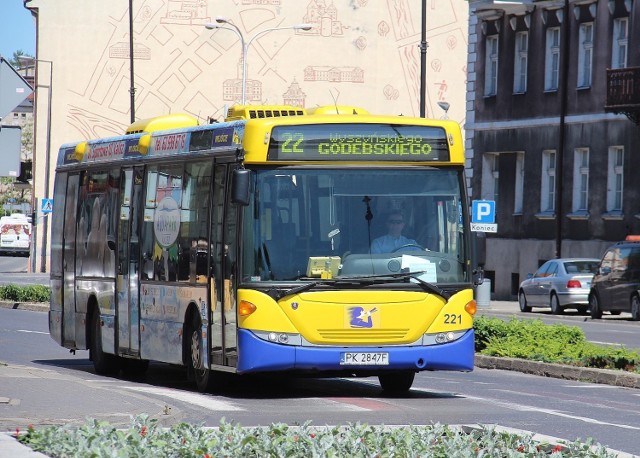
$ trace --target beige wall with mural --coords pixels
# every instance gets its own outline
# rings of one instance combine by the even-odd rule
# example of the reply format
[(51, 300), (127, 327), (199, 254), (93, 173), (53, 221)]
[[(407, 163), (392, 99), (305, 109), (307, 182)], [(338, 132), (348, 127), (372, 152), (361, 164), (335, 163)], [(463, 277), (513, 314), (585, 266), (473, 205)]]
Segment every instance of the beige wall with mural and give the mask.
[[(242, 49), (238, 36), (230, 30), (207, 30), (203, 25), (222, 15), (239, 27), (247, 41), (265, 29), (307, 23), (314, 27), (309, 31), (279, 30), (266, 33), (252, 41), (247, 53), (247, 104), (292, 104), (305, 107), (335, 104), (360, 106), (374, 113), (418, 116), (420, 109), (421, 22), (422, 2), (417, 0), (133, 0), (135, 117), (141, 119), (169, 113), (184, 112), (200, 118), (204, 124), (208, 118), (222, 120), (225, 107), (241, 101)], [(32, 0), (28, 5), (38, 11), (37, 57), (40, 61), (36, 132), (34, 192), (38, 199), (53, 196), (53, 176), (58, 147), (63, 143), (123, 133), (130, 121), (129, 0)], [(427, 0), (426, 115), (439, 118), (445, 114), (436, 102), (445, 101), (451, 105), (448, 116), (463, 125), (465, 112), (468, 15), (468, 3), (458, 0)], [(53, 70), (50, 143), (51, 157), (49, 192), (45, 193), (48, 112), (47, 101), (51, 66)], [(38, 253), (45, 245), (42, 224), (38, 232)], [(38, 259), (37, 270), (41, 270), (42, 259)]]

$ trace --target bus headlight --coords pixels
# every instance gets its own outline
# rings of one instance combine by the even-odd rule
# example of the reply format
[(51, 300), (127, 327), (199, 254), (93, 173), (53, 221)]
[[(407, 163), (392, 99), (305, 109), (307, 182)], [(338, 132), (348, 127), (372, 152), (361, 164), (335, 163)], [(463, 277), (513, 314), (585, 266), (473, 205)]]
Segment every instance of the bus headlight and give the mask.
[(424, 334), (422, 340), (422, 345), (435, 345), (447, 343), (457, 340), (463, 336), (468, 330), (462, 330), (460, 331), (454, 331), (435, 333), (428, 334)]
[(286, 345), (295, 345), (299, 346), (302, 345), (302, 339), (300, 334), (296, 334), (277, 332), (270, 332), (252, 331), (258, 338), (274, 343)]

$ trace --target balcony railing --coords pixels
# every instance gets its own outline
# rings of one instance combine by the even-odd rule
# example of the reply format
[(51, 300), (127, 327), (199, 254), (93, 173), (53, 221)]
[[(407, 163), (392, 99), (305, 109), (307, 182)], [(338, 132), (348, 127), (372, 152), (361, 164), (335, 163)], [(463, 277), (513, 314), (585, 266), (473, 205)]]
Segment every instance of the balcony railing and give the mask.
[(607, 92), (605, 106), (605, 112), (624, 113), (637, 124), (640, 117), (640, 67), (631, 67), (633, 68), (607, 69)]

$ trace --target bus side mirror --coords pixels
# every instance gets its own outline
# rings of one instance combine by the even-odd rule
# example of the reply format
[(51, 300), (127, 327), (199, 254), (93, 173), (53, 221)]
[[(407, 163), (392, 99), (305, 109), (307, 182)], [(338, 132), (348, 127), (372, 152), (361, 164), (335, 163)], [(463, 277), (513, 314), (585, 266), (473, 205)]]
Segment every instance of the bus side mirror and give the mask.
[(473, 275), (473, 282), (476, 286), (480, 284), (484, 281), (484, 268), (486, 261), (486, 233), (482, 232), (472, 232), (472, 255)]
[(234, 169), (232, 176), (232, 184), (231, 199), (233, 203), (245, 206), (249, 204), (250, 194), (250, 171), (246, 169)]

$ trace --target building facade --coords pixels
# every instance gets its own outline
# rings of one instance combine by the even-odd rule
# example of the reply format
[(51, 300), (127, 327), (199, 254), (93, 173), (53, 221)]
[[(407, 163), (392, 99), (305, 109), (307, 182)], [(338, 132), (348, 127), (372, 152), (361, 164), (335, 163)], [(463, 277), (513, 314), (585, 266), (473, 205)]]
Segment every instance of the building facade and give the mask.
[[(249, 104), (291, 104), (308, 107), (336, 104), (360, 106), (373, 113), (419, 116), (421, 96), (425, 97), (426, 115), (433, 118), (445, 115), (437, 102), (450, 103), (449, 117), (464, 125), (465, 115), (468, 14), (468, 4), (457, 0), (420, 2), (408, 0), (304, 0), (300, 1), (230, 0), (130, 2), (126, 0), (24, 0), (36, 20), (37, 73), (36, 90), (34, 196), (37, 202), (53, 196), (53, 179), (58, 148), (65, 142), (122, 134), (131, 121), (132, 112), (137, 120), (170, 113), (184, 112), (205, 121), (222, 119), (228, 106), (242, 100), (242, 41), (246, 42), (246, 99)], [(45, 216), (38, 230), (36, 271), (46, 271), (49, 230)], [(426, 85), (421, 91), (421, 23), (424, 4), (426, 16)], [(210, 31), (204, 26), (222, 16), (238, 28), (230, 31), (229, 25)], [(312, 25), (310, 30), (271, 30), (304, 23)], [(133, 82), (130, 76), (130, 55), (134, 62)], [(130, 22), (128, 4), (134, 4)]]
[[(640, 166), (640, 127), (634, 112), (639, 106), (616, 107), (607, 100), (617, 83), (612, 79), (615, 73), (640, 66), (640, 7), (635, 0), (528, 0), (505, 2), (494, 0), (470, 0), (466, 141), (472, 199), (495, 200), (497, 233), (488, 235), (486, 272), (492, 280), (493, 298), (516, 299), (519, 283), (544, 262), (555, 257), (600, 257), (607, 246), (632, 234), (640, 234), (640, 189), (634, 173)], [(640, 96), (638, 81), (631, 81), (621, 91)]]

